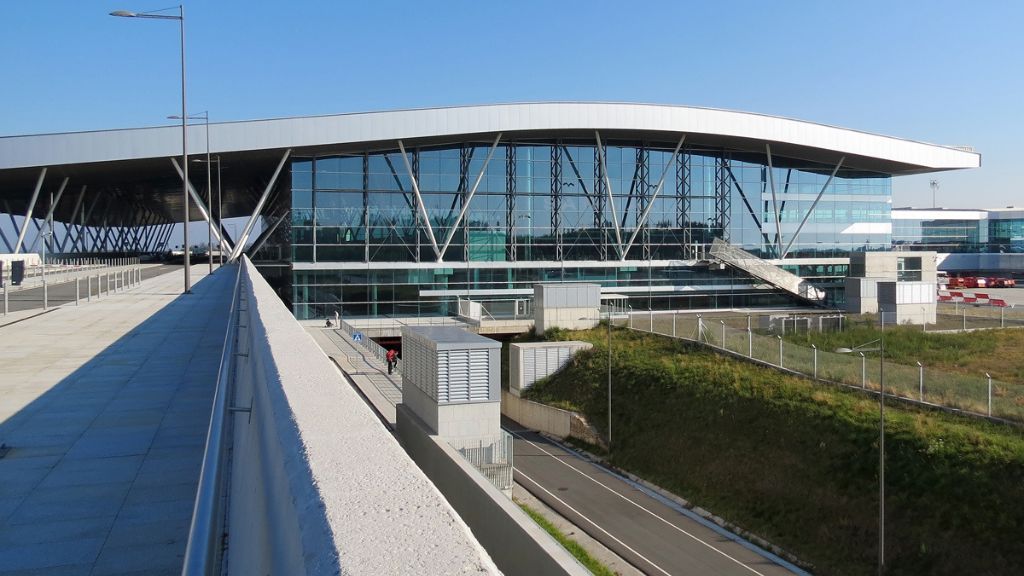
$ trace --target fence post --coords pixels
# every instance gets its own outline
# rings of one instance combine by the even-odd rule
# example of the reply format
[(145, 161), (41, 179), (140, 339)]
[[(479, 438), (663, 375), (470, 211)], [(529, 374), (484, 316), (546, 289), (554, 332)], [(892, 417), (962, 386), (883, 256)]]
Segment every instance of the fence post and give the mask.
[(75, 283), (76, 287), (75, 300), (75, 305), (77, 306), (79, 305), (80, 295), (80, 279), (76, 276)]
[(748, 358), (752, 358), (752, 331), (748, 326)]
[(859, 352), (862, 359), (862, 389), (866, 389), (866, 358), (863, 352)]
[(922, 363), (918, 361), (916, 363), (919, 369), (919, 398), (922, 403), (924, 402), (924, 371)]
[(704, 328), (703, 327), (702, 315), (698, 313), (697, 317), (698, 321), (698, 328), (697, 339), (700, 343), (702, 340)]
[(632, 306), (628, 304), (628, 326), (631, 330), (633, 328), (632, 315)]
[(722, 348), (726, 350), (728, 350), (726, 343), (726, 326), (724, 322), (724, 320), (720, 320), (720, 322), (722, 326)]
[(966, 331), (966, 312), (967, 310), (966, 305), (963, 311), (963, 331)]
[(781, 335), (777, 335), (779, 346), (779, 368), (783, 367), (783, 341)]
[(650, 328), (649, 332), (654, 333), (653, 320), (653, 309), (649, 310), (649, 324)]
[(91, 302), (91, 275), (86, 274), (87, 286), (87, 302)]
[(1001, 307), (1000, 310), (1000, 328), (1004, 328), (1005, 327), (1004, 318), (1005, 308)]
[(672, 322), (672, 336), (675, 338), (677, 335), (677, 331), (676, 326), (677, 316), (678, 312), (674, 311), (673, 313)]
[(816, 345), (812, 344), (813, 362), (813, 377), (816, 381), (817, 377), (818, 368), (817, 355), (817, 350)]
[(8, 313), (8, 292), (7, 283), (1, 275), (0, 277), (0, 281), (3, 285), (3, 314), (5, 317)]
[(747, 316), (747, 327), (748, 333), (751, 329), (751, 316), (749, 313)]
[(992, 377), (987, 372), (986, 375), (988, 386), (988, 416), (991, 417), (992, 415)]

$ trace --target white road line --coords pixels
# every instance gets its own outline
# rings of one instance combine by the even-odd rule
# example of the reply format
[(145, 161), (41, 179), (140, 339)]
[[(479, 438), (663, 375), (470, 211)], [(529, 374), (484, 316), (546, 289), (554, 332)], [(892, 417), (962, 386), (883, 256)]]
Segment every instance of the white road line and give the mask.
[(667, 576), (671, 576), (671, 574), (620, 540), (586, 516), (571, 506), (563, 500), (545, 488), (519, 469), (515, 468), (518, 473), (561, 504), (602, 532), (619, 544), (656, 569)]
[(509, 431), (514, 435), (581, 475), (585, 477), (621, 498), (690, 538), (725, 557), (753, 573), (759, 576), (766, 576), (752, 568), (740, 560), (732, 556), (667, 520), (654, 512), (617, 491), (553, 454), (534, 442), (527, 439), (517, 432)]

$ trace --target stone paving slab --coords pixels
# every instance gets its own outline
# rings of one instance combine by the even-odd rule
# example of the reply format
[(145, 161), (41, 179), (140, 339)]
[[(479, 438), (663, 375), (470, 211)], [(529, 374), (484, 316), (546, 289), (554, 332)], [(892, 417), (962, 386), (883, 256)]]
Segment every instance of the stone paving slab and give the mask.
[(233, 267), (205, 278), (206, 266), (192, 268), (195, 283), (192, 295), (180, 296), (181, 271), (145, 280), (139, 288), (77, 307), (67, 306), (12, 324), (0, 324), (0, 365), (5, 376), (0, 384), (0, 440), (12, 448), (0, 461), (0, 576), (28, 574), (179, 574), (191, 516), (235, 274)]

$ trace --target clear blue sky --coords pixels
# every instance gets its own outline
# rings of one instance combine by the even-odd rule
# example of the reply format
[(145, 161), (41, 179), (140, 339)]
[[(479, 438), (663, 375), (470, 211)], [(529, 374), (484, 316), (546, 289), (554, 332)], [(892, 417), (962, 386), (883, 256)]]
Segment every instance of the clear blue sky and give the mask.
[[(216, 121), (462, 104), (555, 100), (632, 101), (706, 106), (774, 114), (941, 144), (972, 145), (983, 155), (982, 169), (939, 174), (939, 204), (951, 207), (996, 207), (1024, 203), (1015, 150), (1024, 131), (1024, 2), (904, 1), (649, 1), (443, 1), (389, 2), (212, 0), (186, 2), (190, 110), (208, 110)], [(0, 50), (4, 81), (0, 93), (0, 135), (159, 125), (179, 110), (177, 27), (171, 22), (108, 17), (115, 8), (142, 11), (168, 6), (154, 1), (38, 0), (30, 2), (4, 2), (0, 9)], [(931, 206), (928, 176), (895, 179), (894, 206)]]

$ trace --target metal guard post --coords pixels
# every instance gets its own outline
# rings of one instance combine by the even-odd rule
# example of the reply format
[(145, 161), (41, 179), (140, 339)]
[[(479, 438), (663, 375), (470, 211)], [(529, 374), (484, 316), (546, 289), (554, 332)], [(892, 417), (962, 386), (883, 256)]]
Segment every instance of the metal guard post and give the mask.
[(213, 565), (220, 547), (220, 534), (216, 533), (222, 500), (220, 492), (223, 466), (224, 425), (227, 401), (226, 397), (231, 364), (234, 353), (238, 320), (241, 271), (244, 263), (239, 262), (221, 359), (205, 449), (182, 571), (183, 576), (203, 576), (217, 572)]

